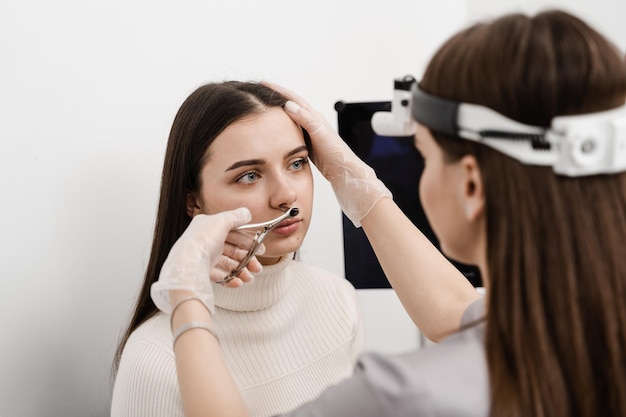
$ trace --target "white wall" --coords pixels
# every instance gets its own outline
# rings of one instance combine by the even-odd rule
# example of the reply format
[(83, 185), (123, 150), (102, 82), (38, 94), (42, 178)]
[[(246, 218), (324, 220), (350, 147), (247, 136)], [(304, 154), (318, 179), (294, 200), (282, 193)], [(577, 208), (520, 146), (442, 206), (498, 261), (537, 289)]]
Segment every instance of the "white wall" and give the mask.
[[(201, 83), (225, 79), (271, 79), (297, 90), (334, 122), (334, 101), (390, 100), (392, 78), (410, 73), (419, 75), (433, 50), (465, 21), (515, 4), (501, 0), (443, 0), (436, 2), (401, 0), (378, 2), (319, 0), (315, 2), (232, 0), (222, 1), (24, 0), (2, 0), (0, 11), (0, 268), (2, 302), (0, 306), (0, 417), (42, 417), (104, 416), (108, 414), (110, 364), (117, 340), (128, 316), (148, 258), (163, 153), (170, 124), (181, 101)], [(315, 217), (301, 254), (303, 260), (343, 274), (343, 259), (340, 212), (328, 185), (317, 175)], [(368, 347), (383, 351), (396, 351), (415, 345), (417, 336), (391, 292), (363, 291), (361, 296), (368, 325)], [(607, 33), (623, 45), (626, 39), (620, 18), (625, 15), (621, 0), (606, 1), (610, 6), (601, 11), (597, 1), (570, 2), (607, 29)], [(390, 331), (397, 322), (401, 330)]]
[[(334, 101), (390, 100), (393, 77), (419, 72), (436, 45), (465, 19), (464, 0), (442, 0), (435, 5), (407, 0), (376, 2), (321, 0), (315, 2), (273, 1), (166, 1), (4, 0), (0, 5), (0, 190), (3, 196), (0, 214), (0, 271), (3, 301), (0, 305), (0, 417), (42, 417), (104, 416), (108, 414), (110, 364), (117, 340), (128, 316), (147, 262), (165, 142), (174, 114), (184, 98), (201, 83), (229, 78), (274, 80), (295, 89), (335, 122)], [(317, 176), (315, 217), (301, 256), (303, 260), (343, 273), (340, 213), (329, 186)], [(394, 297), (387, 292), (366, 315), (383, 321), (387, 332), (387, 320), (408, 324)], [(370, 347), (393, 350), (415, 342), (412, 328), (388, 337), (386, 346), (369, 337)], [(366, 304), (376, 293), (364, 294)]]

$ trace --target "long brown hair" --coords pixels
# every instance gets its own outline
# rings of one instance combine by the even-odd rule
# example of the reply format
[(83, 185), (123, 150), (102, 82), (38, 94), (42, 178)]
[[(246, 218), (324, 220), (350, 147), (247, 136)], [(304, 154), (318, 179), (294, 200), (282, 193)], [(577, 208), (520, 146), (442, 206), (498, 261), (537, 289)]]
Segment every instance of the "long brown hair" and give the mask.
[[(626, 262), (626, 173), (570, 178), (555, 175), (551, 168), (525, 165), (482, 145), (433, 133), (449, 159), (454, 161), (467, 154), (474, 154), (480, 167), (485, 190), (487, 225), (487, 257), (490, 279), (486, 340), (491, 389), (491, 415), (499, 417), (528, 416), (573, 417), (626, 416)], [(626, 96), (626, 62), (623, 54), (601, 35), (580, 19), (562, 11), (550, 10), (531, 17), (519, 14), (508, 15), (489, 23), (479, 23), (453, 36), (433, 57), (420, 84), (421, 88), (437, 96), (486, 106), (520, 122), (547, 127), (555, 116), (607, 110), (624, 104)]]
[(150, 285), (157, 280), (164, 262), (175, 241), (180, 237), (191, 221), (186, 209), (187, 196), (199, 190), (199, 176), (206, 157), (206, 151), (215, 138), (229, 125), (247, 116), (259, 113), (270, 107), (282, 107), (287, 100), (275, 91), (261, 84), (252, 82), (226, 81), (226, 82), (206, 84), (195, 90), (183, 103), (177, 113), (170, 132), (165, 157), (161, 181), (160, 196), (149, 262), (146, 270), (142, 287), (139, 293), (135, 309), (128, 326), (118, 346), (114, 360), (113, 375), (116, 373), (125, 344), (133, 331), (158, 311), (150, 296)]

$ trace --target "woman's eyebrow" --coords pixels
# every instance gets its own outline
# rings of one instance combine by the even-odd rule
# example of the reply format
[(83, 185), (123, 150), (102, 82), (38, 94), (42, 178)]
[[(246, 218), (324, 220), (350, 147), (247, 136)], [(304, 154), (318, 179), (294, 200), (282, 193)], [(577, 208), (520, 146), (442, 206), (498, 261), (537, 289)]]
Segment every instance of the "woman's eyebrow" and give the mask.
[[(244, 166), (257, 165), (263, 165), (266, 161), (263, 159), (252, 159), (246, 160), (238, 161), (234, 163), (225, 170), (225, 172)], [(307, 146), (302, 145), (286, 153), (284, 158), (287, 158), (303, 151), (308, 151)]]
[(308, 151), (307, 147), (303, 145), (302, 145), (285, 154), (285, 159), (298, 153), (304, 151)]
[(236, 162), (230, 166), (224, 171), (226, 172), (244, 166), (257, 165), (261, 165), (265, 163), (265, 160), (261, 159), (253, 159), (249, 160), (244, 160)]

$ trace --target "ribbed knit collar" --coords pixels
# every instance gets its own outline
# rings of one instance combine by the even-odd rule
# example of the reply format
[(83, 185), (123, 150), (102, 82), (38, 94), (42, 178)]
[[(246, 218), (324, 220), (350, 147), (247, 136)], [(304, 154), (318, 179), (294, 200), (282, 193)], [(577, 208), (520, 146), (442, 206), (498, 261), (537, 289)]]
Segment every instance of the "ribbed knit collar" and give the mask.
[(267, 308), (277, 303), (288, 291), (292, 281), (292, 277), (287, 272), (286, 268), (292, 262), (293, 254), (290, 254), (283, 257), (277, 264), (264, 266), (262, 272), (255, 275), (255, 279), (252, 283), (248, 283), (239, 288), (230, 288), (217, 284), (213, 284), (213, 288), (215, 296), (215, 306), (234, 311), (254, 311)]

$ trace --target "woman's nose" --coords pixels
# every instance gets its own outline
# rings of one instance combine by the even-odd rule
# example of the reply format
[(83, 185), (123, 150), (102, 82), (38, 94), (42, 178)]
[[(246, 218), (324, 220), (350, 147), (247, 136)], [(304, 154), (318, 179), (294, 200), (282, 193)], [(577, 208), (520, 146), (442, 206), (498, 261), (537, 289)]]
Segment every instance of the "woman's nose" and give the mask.
[(295, 188), (285, 176), (281, 175), (276, 178), (275, 184), (274, 182), (270, 198), (270, 206), (278, 208), (286, 208), (291, 207), (297, 198), (297, 192)]

